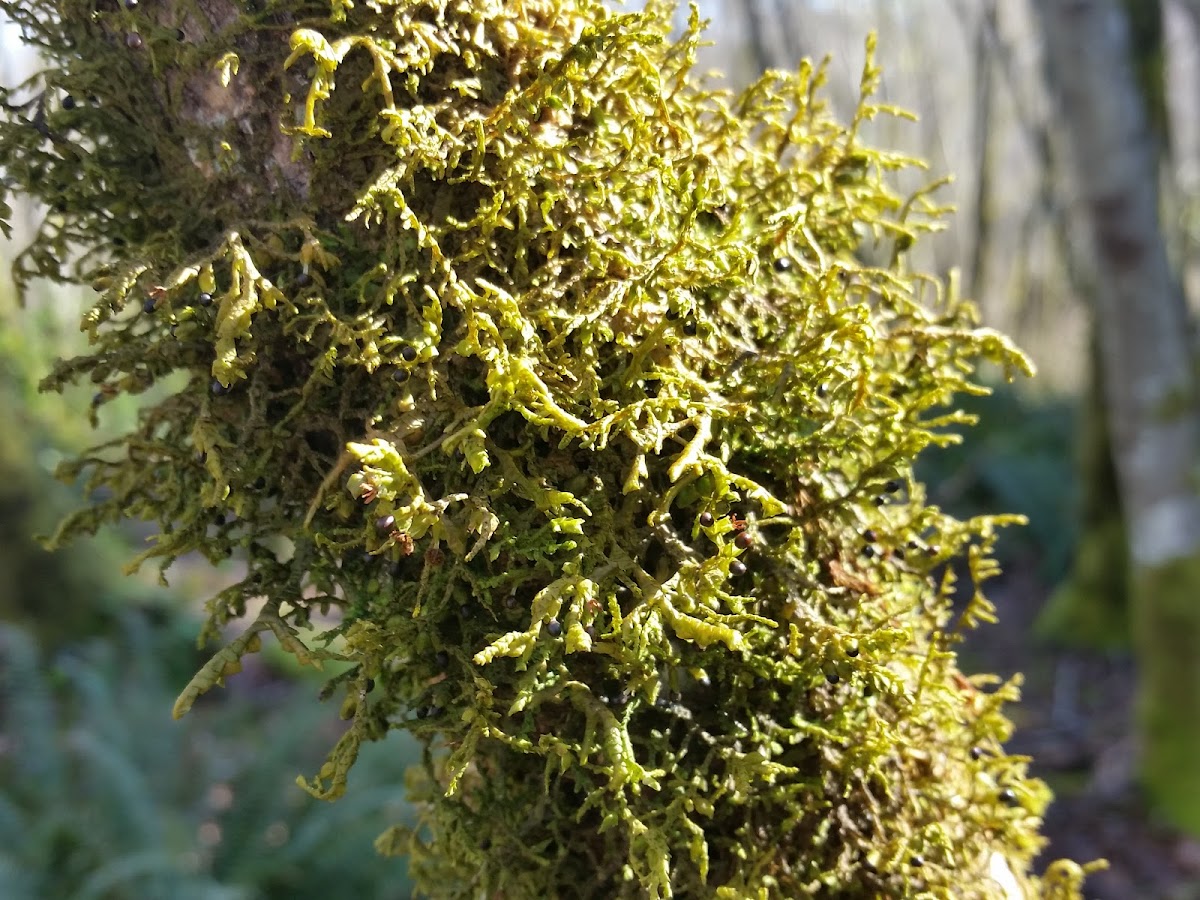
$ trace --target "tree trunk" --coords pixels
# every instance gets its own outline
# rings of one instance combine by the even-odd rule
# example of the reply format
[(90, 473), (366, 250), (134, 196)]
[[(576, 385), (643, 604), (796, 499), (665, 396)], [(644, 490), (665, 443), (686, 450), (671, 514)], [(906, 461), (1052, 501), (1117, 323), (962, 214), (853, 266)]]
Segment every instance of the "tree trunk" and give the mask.
[(1200, 456), (1200, 422), (1186, 308), (1182, 291), (1170, 267), (1159, 221), (1154, 143), (1145, 105), (1130, 58), (1128, 21), (1116, 0), (1037, 0), (1045, 37), (1047, 66), (1071, 149), (1071, 161), (1098, 274), (1094, 303), (1105, 370), (1104, 385), (1119, 485), (1129, 535), (1134, 641), (1140, 664), (1140, 723), (1143, 738), (1142, 779), (1158, 809), (1177, 824), (1200, 834), (1200, 657), (1195, 652), (1200, 635), (1200, 501), (1193, 479), (1194, 467)]

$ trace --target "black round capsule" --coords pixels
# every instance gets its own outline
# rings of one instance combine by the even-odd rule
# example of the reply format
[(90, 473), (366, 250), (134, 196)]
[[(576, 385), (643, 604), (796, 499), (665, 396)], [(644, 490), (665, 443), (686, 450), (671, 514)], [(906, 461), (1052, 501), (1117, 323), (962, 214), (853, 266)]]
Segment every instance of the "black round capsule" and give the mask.
[(257, 490), (261, 490), (265, 488), (267, 483), (266, 478), (262, 476), (257, 477), (252, 485), (253, 489)]
[(376, 519), (375, 526), (376, 530), (382, 534), (386, 534), (391, 532), (395, 525), (395, 517), (389, 514), (380, 517)]
[(182, 43), (186, 38), (186, 34), (182, 28), (178, 28), (176, 31), (176, 39)]
[(227, 394), (231, 390), (230, 386), (223, 385), (219, 380), (213, 379), (211, 386), (211, 393), (215, 396), (221, 396)]
[(213, 302), (213, 295), (208, 292), (203, 292), (198, 295), (198, 304), (203, 307), (209, 307)]
[(307, 271), (303, 271), (295, 278), (295, 285), (302, 288), (308, 286), (313, 281), (311, 276)]
[(862, 534), (863, 540), (869, 543), (874, 543), (877, 539), (877, 535), (873, 528), (866, 528)]
[(410, 363), (416, 360), (418, 355), (417, 349), (410, 345), (405, 345), (402, 349), (400, 354), (403, 360)]
[(429, 709), (423, 706), (417, 708), (415, 712), (416, 718), (421, 719), (426, 718), (429, 714)]
[(895, 479), (893, 479), (886, 482), (883, 489), (884, 489), (885, 493), (893, 494), (899, 491), (902, 486), (902, 482)]
[(682, 327), (682, 331), (687, 337), (695, 336), (698, 332), (698, 325), (695, 319), (689, 318), (684, 323)]
[(902, 548), (897, 548), (893, 550), (893, 557), (898, 561), (904, 561), (905, 557), (905, 550)]
[(666, 319), (670, 321), (674, 321), (680, 318), (681, 314), (678, 309), (673, 308), (669, 308), (666, 313)]
[(504, 601), (504, 606), (508, 609), (514, 609), (517, 605), (517, 598), (515, 594), (510, 594)]
[(596, 628), (590, 624), (584, 627), (585, 632), (590, 639), (595, 640), (596, 638)]
[(364, 693), (369, 693), (373, 691), (375, 686), (375, 681), (371, 678), (367, 678), (364, 684)]
[(872, 558), (875, 554), (875, 549), (870, 545), (866, 545), (861, 549), (861, 554), (866, 558)]
[(858, 658), (860, 651), (858, 645), (851, 645), (845, 651), (847, 656), (851, 658)]
[(77, 103), (74, 97), (68, 94), (69, 95), (64, 96), (61, 102), (61, 105), (64, 110), (71, 110), (76, 107)]
[(408, 370), (404, 369), (398, 369), (393, 373), (392, 377), (395, 382), (403, 384), (409, 380), (410, 374)]
[(127, 47), (132, 50), (139, 50), (143, 48), (144, 44), (144, 40), (140, 34), (136, 32), (131, 32), (126, 35), (125, 42)]
[(1001, 802), (1010, 807), (1018, 805), (1018, 797), (1014, 790), (1010, 788), (1005, 788), (1000, 792), (999, 797)]
[(105, 394), (98, 392), (93, 395), (91, 402), (92, 406), (94, 407), (98, 406), (103, 403)]
[(816, 394), (819, 399), (823, 399), (827, 396), (828, 390), (826, 384), (819, 384), (816, 389)]
[(744, 531), (739, 533), (734, 539), (734, 546), (745, 551), (753, 545), (754, 541), (753, 537), (748, 533)]
[(132, 10), (137, 8), (139, 4), (139, 0), (124, 0), (124, 6), (128, 9)]
[(791, 260), (785, 257), (776, 258), (773, 264), (775, 271), (781, 273), (789, 271), (792, 266)]
[(557, 637), (561, 634), (562, 628), (561, 623), (556, 619), (551, 619), (546, 626), (548, 633), (553, 637)]
[(832, 685), (839, 684), (840, 678), (839, 674), (835, 671), (831, 671), (833, 670), (827, 672), (825, 676), (828, 683)]
[(157, 302), (152, 298), (147, 297), (143, 303), (142, 310), (147, 314), (153, 314), (157, 308)]
[(700, 526), (707, 527), (712, 525), (715, 520), (713, 515), (711, 512), (705, 511), (700, 514), (699, 519)]
[(729, 570), (731, 575), (737, 577), (744, 575), (747, 571), (747, 566), (740, 560), (735, 559), (730, 564)]
[(984, 750), (978, 746), (971, 746), (969, 753), (970, 758), (975, 761), (982, 759), (985, 754)]
[(910, 859), (910, 865), (914, 867), (919, 867), (923, 866), (925, 861), (921, 855), (913, 855)]

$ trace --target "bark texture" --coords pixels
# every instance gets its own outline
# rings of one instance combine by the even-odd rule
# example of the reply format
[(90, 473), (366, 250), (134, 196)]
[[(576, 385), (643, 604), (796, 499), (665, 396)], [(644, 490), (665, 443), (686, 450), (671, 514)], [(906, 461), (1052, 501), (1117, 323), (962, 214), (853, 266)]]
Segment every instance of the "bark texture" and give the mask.
[[(1153, 133), (1131, 61), (1129, 23), (1117, 0), (1040, 0), (1038, 7), (1044, 30), (1047, 68), (1068, 137), (1078, 193), (1099, 276), (1094, 301), (1105, 371), (1104, 383), (1121, 498), (1127, 520), (1132, 568), (1134, 638), (1141, 664), (1142, 777), (1156, 803), (1175, 822), (1200, 833), (1200, 783), (1178, 767), (1181, 761), (1200, 759), (1200, 661), (1193, 652), (1200, 635), (1200, 609), (1193, 586), (1174, 583), (1175, 574), (1193, 571), (1200, 552), (1200, 503), (1193, 475), (1200, 455), (1200, 421), (1188, 319), (1182, 290), (1170, 267), (1159, 219)], [(1190, 588), (1190, 602), (1180, 603), (1178, 588)], [(1183, 653), (1168, 652), (1173, 647), (1192, 648)]]

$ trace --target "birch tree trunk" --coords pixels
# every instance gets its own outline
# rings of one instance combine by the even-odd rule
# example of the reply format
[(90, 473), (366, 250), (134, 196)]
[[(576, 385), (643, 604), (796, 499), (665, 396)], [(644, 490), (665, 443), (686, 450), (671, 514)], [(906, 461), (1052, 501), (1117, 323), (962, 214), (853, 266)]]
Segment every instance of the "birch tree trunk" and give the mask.
[(1200, 501), (1195, 480), (1200, 454), (1200, 412), (1190, 330), (1182, 290), (1169, 264), (1159, 217), (1154, 144), (1145, 106), (1130, 60), (1128, 21), (1117, 0), (1035, 0), (1043, 27), (1047, 68), (1070, 148), (1070, 161), (1097, 271), (1094, 303), (1105, 373), (1104, 384), (1118, 479), (1130, 541), (1133, 638), (1140, 663), (1139, 715), (1142, 738), (1141, 777), (1154, 805), (1176, 824), (1200, 834), (1200, 634)]

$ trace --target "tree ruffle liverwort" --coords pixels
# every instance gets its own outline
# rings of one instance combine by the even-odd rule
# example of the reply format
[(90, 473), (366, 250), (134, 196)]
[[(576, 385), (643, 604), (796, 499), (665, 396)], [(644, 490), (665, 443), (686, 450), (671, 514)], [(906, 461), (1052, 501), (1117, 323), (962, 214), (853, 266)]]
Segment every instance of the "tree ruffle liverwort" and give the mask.
[[(87, 354), (57, 363), (44, 388), (92, 382), (94, 420), (117, 395), (147, 393), (135, 427), (61, 469), (87, 486), (92, 503), (62, 524), (54, 545), (129, 516), (158, 524), (150, 546), (131, 564), (167, 567), (183, 554), (245, 559), (244, 576), (209, 600), (204, 639), (222, 647), (181, 692), (175, 715), (238, 671), (241, 658), (274, 640), (306, 666), (341, 661), (328, 686), (349, 726), (305, 789), (331, 801), (343, 793), (360, 745), (404, 728), (427, 747), (409, 785), (420, 821), (380, 836), (380, 852), (405, 855), (423, 894), (440, 898), (1078, 897), (1086, 868), (1066, 861), (1033, 872), (1048, 789), (1003, 749), (1017, 683), (960, 673), (954, 648), (964, 631), (994, 616), (979, 586), (997, 572), (989, 552), (1004, 515), (957, 522), (926, 502), (911, 463), (962, 420), (953, 396), (981, 392), (976, 366), (988, 360), (1011, 374), (1031, 367), (949, 284), (907, 266), (907, 248), (942, 223), (928, 191), (902, 196), (889, 181), (914, 161), (864, 144), (862, 123), (893, 111), (873, 99), (879, 77), (869, 45), (857, 112), (841, 124), (821, 100), (824, 65), (767, 74), (736, 96), (692, 72), (703, 26), (695, 9), (680, 38), (670, 38), (670, 3), (627, 14), (590, 0), (162, 0), (0, 0), (46, 67), (0, 96), (0, 159), (8, 197), (31, 196), (45, 215), (13, 268), (20, 288), (37, 279), (92, 285)], [(865, 265), (855, 253), (864, 241), (893, 248), (887, 265)]]

